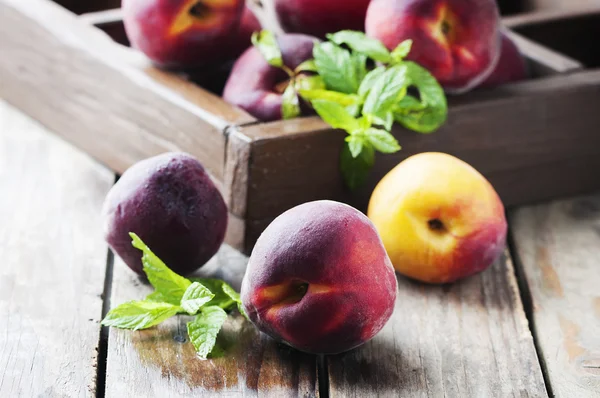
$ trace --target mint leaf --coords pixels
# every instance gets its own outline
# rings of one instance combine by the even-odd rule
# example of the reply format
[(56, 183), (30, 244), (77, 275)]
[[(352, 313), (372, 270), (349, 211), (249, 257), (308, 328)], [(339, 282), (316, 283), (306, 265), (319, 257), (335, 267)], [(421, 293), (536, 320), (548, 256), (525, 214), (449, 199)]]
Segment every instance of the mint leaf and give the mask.
[(326, 100), (313, 100), (311, 103), (321, 118), (335, 129), (342, 129), (350, 133), (354, 132), (360, 128), (359, 122), (350, 114), (348, 110), (338, 103)]
[(382, 115), (391, 110), (406, 93), (406, 89), (409, 82), (406, 76), (408, 68), (403, 65), (398, 65), (390, 68), (381, 75), (374, 83), (367, 96), (362, 110), (363, 114)]
[(389, 62), (391, 58), (388, 49), (378, 40), (366, 36), (365, 33), (358, 31), (344, 30), (333, 34), (328, 34), (327, 38), (331, 41), (339, 45), (345, 44), (346, 45), (356, 52), (361, 53), (376, 61), (384, 62), (385, 63)]
[(364, 138), (362, 135), (356, 134), (352, 134), (354, 135), (351, 135), (346, 138), (346, 142), (348, 143), (348, 148), (353, 158), (357, 158), (360, 154), (363, 148)]
[(265, 30), (261, 30), (263, 31), (253, 33), (251, 39), (252, 43), (259, 51), (270, 65), (281, 68), (283, 66), (283, 62), (282, 55), (275, 36), (271, 31)]
[(291, 82), (286, 88), (282, 96), (282, 116), (284, 120), (291, 119), (295, 118), (301, 114), (301, 111), (299, 101), (294, 82)]
[(394, 120), (394, 115), (392, 111), (388, 111), (381, 115), (377, 115), (373, 116), (373, 122), (377, 125), (383, 126), (389, 132), (392, 128)]
[(430, 133), (438, 129), (447, 120), (447, 101), (443, 90), (435, 78), (424, 68), (413, 62), (406, 61), (401, 64), (407, 66), (407, 71), (406, 75), (410, 86), (414, 86), (418, 90), (420, 98), (420, 106), (418, 100), (411, 96), (403, 98), (394, 108), (394, 114), (395, 120), (404, 126), (412, 130), (423, 133)]
[(355, 158), (351, 154), (348, 143), (344, 147), (341, 155), (340, 164), (342, 175), (347, 186), (352, 190), (354, 190), (359, 187), (365, 182), (374, 163), (375, 159), (375, 153), (373, 148), (369, 145), (364, 145), (360, 155)]
[(348, 94), (340, 93), (335, 91), (319, 89), (312, 90), (300, 90), (300, 94), (305, 100), (309, 101), (318, 100), (325, 100), (337, 103), (345, 107), (352, 105), (359, 104), (361, 101), (360, 97), (354, 94)]
[(175, 315), (182, 309), (178, 306), (167, 303), (162, 303), (147, 301), (131, 301), (122, 304), (111, 310), (102, 321), (102, 325), (115, 327), (119, 328), (136, 330), (145, 329), (154, 326)]
[(304, 75), (300, 75), (295, 78), (295, 87), (297, 91), (304, 90), (325, 90), (325, 84), (321, 76), (316, 75), (308, 76)]
[(168, 268), (145, 244), (135, 233), (129, 233), (133, 240), (132, 245), (143, 252), (142, 257), (143, 268), (150, 282), (162, 297), (162, 301), (175, 305), (179, 305), (182, 298), (186, 290), (191, 284), (189, 280), (177, 274)]
[(313, 54), (318, 73), (323, 79), (328, 89), (349, 94), (356, 93), (359, 83), (354, 63), (352, 62), (350, 52), (329, 42), (316, 44), (313, 50)]
[(188, 314), (193, 315), (197, 313), (202, 306), (209, 302), (213, 299), (215, 295), (206, 287), (198, 282), (193, 282), (188, 288), (185, 293), (181, 301), (180, 305)]
[(402, 42), (392, 51), (391, 56), (394, 63), (398, 63), (400, 62), (410, 53), (413, 41), (409, 39)]
[(223, 290), (223, 286), (227, 283), (224, 281), (219, 279), (205, 278), (189, 278), (194, 282), (198, 282), (205, 286), (214, 294), (214, 298), (205, 305), (208, 306), (219, 306), (225, 310), (229, 310), (235, 303)]
[(366, 135), (367, 139), (376, 150), (385, 153), (393, 153), (399, 151), (401, 148), (396, 139), (387, 131), (380, 129), (375, 128), (371, 128), (366, 131)]
[(195, 319), (187, 324), (188, 335), (197, 352), (197, 355), (202, 359), (206, 359), (215, 346), (217, 336), (227, 317), (227, 313), (221, 308), (217, 306), (210, 306), (208, 307), (204, 307), (199, 315), (197, 315)]
[(305, 72), (317, 72), (317, 68), (314, 59), (310, 59), (303, 62), (297, 67), (296, 66), (295, 71), (296, 73)]
[(357, 53), (353, 53), (351, 56), (352, 61), (354, 66), (356, 78), (358, 83), (362, 82), (367, 73), (367, 56)]
[(365, 98), (375, 83), (386, 70), (385, 67), (380, 66), (372, 70), (366, 75), (362, 81), (358, 91), (358, 95), (363, 98)]
[(224, 283), (223, 287), (223, 291), (236, 303), (237, 303), (238, 310), (248, 321), (249, 319), (243, 308), (243, 305), (241, 299), (240, 294), (233, 289), (230, 285)]

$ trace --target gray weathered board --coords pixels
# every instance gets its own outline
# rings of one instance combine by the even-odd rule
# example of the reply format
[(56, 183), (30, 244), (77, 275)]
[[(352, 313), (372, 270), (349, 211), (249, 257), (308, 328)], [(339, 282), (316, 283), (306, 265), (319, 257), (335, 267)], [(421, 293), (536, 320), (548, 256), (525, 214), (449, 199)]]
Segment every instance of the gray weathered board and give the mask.
[(114, 180), (114, 175), (87, 156), (51, 135), (37, 124), (0, 100), (0, 397), (70, 397), (93, 396), (96, 389), (96, 369), (107, 249), (102, 239), (99, 212), (103, 198)]

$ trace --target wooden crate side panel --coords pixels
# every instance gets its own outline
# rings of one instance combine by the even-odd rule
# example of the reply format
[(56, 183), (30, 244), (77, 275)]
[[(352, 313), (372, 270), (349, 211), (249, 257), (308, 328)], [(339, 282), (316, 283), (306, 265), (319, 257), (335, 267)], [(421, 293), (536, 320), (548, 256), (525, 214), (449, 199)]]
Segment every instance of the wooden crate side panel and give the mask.
[(0, 95), (118, 172), (122, 172), (136, 161), (165, 151), (178, 150), (187, 151), (199, 158), (216, 178), (222, 180), (225, 151), (225, 139), (223, 131), (228, 124), (244, 123), (254, 120), (244, 112), (227, 104), (217, 97), (174, 75), (149, 66), (146, 60), (137, 53), (116, 45), (103, 33), (80, 22), (71, 13), (46, 1), (33, 1), (1, 0), (0, 5), (0, 45), (4, 51), (0, 61)]
[[(447, 124), (434, 134), (422, 135), (397, 127), (393, 132), (404, 149), (396, 154), (378, 156), (367, 184), (355, 194), (349, 193), (342, 184), (339, 167), (339, 154), (343, 144), (343, 132), (329, 130), (321, 123), (321, 129), (311, 130), (320, 124), (317, 120), (307, 121), (308, 128), (303, 132), (301, 119), (294, 128), (286, 131), (287, 122), (256, 125), (241, 129), (242, 133), (254, 138), (249, 172), (247, 218), (251, 220), (262, 220), (273, 217), (300, 203), (318, 199), (344, 200), (364, 210), (370, 193), (378, 181), (392, 168), (408, 156), (424, 151), (440, 151), (450, 153), (472, 164), (494, 183), (507, 206), (529, 203), (559, 195), (567, 195), (591, 190), (600, 187), (594, 175), (600, 156), (600, 137), (592, 127), (599, 124), (598, 99), (600, 95), (600, 71), (574, 74), (504, 87), (491, 93), (481, 93), (452, 107)], [(514, 185), (515, 179), (509, 176), (519, 176), (519, 185)]]

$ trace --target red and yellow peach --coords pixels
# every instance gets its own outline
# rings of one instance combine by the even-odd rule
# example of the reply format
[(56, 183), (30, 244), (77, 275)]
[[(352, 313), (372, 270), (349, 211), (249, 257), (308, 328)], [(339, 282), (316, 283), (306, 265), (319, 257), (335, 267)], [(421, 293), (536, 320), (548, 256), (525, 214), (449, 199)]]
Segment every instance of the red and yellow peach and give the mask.
[(500, 53), (499, 14), (495, 0), (372, 0), (368, 10), (366, 20), (366, 34), (380, 40), (392, 51), (402, 40), (413, 39), (413, 47), (407, 59), (414, 61), (430, 71), (448, 93), (461, 93), (472, 89), (488, 77), (495, 67)]
[(448, 283), (470, 276), (486, 269), (499, 257), (505, 247), (507, 224), (503, 204), (491, 184), (474, 168), (458, 158), (442, 153), (422, 153), (408, 158), (391, 170), (378, 184), (371, 197), (367, 214), (378, 230), (395, 269), (403, 275), (429, 283)]
[(217, 62), (227, 57), (227, 50), (232, 32), (237, 31), (244, 7), (244, 0), (123, 0), (122, 5), (126, 33), (133, 47), (139, 49), (154, 63), (162, 67), (181, 68), (196, 67)]
[(381, 241), (373, 225), (365, 215), (348, 205), (330, 201), (317, 201), (303, 204), (285, 212), (272, 222), (259, 238), (251, 255), (241, 290), (243, 306), (251, 321), (262, 331), (280, 341), (305, 352), (331, 354), (347, 351), (368, 341), (382, 329), (393, 313), (397, 284), (395, 273)]

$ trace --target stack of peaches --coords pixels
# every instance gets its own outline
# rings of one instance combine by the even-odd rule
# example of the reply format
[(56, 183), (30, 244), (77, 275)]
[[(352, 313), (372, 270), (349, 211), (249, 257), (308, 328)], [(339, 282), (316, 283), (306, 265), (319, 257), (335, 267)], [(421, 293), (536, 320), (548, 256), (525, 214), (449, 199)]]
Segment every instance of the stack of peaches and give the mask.
[[(460, 94), (479, 87), (491, 87), (523, 79), (527, 76), (526, 64), (517, 47), (502, 29), (495, 0), (273, 0), (278, 21), (285, 33), (277, 36), (285, 65), (294, 67), (311, 58), (314, 40), (323, 39), (327, 34), (343, 30), (365, 31), (368, 36), (381, 41), (390, 51), (409, 38), (413, 43), (412, 50), (407, 58), (429, 70), (448, 94)], [(123, 0), (124, 21), (127, 34), (133, 46), (143, 52), (158, 66), (182, 70), (213, 68), (220, 64), (236, 61), (222, 95), (225, 100), (244, 109), (262, 121), (282, 119), (281, 107), (286, 75), (269, 64), (256, 48), (251, 47), (251, 34), (262, 29), (259, 21), (243, 0)]]

